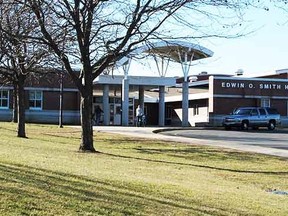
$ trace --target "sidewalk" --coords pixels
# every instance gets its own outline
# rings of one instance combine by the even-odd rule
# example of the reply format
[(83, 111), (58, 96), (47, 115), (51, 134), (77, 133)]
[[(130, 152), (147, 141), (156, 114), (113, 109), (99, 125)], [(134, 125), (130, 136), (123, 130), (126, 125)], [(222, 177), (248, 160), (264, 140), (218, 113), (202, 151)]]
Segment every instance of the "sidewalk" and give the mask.
[(251, 145), (245, 145), (237, 143), (237, 141), (233, 142), (226, 142), (214, 140), (204, 139), (191, 138), (172, 135), (167, 135), (161, 134), (161, 131), (165, 131), (170, 130), (174, 131), (181, 130), (189, 130), (197, 132), (197, 130), (201, 130), (201, 128), (174, 128), (152, 127), (134, 127), (112, 126), (95, 126), (94, 131), (113, 133), (137, 137), (162, 140), (178, 142), (190, 144), (195, 145), (202, 145), (215, 146), (223, 148), (227, 148), (234, 149), (239, 151), (243, 151), (270, 155), (288, 158), (288, 150), (284, 150), (280, 149), (266, 147)]

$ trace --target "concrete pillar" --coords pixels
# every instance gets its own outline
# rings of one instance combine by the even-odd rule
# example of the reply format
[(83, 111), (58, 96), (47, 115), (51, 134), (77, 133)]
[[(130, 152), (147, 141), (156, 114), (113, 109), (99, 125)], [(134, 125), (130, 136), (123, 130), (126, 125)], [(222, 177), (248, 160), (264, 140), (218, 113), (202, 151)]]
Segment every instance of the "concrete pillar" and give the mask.
[(144, 112), (144, 87), (143, 86), (139, 86), (139, 104), (143, 110)]
[(189, 83), (188, 81), (184, 81), (182, 85), (182, 126), (184, 127), (188, 127), (189, 125), (189, 120), (188, 122), (189, 117), (188, 113), (189, 105)]
[(159, 86), (159, 110), (158, 125), (161, 126), (165, 126), (165, 86)]
[(123, 79), (122, 84), (122, 126), (128, 126), (129, 124), (129, 81), (128, 77), (127, 77)]
[(106, 127), (107, 126), (110, 124), (110, 114), (109, 97), (109, 85), (107, 84), (105, 84), (103, 88), (103, 108), (104, 116), (103, 123)]

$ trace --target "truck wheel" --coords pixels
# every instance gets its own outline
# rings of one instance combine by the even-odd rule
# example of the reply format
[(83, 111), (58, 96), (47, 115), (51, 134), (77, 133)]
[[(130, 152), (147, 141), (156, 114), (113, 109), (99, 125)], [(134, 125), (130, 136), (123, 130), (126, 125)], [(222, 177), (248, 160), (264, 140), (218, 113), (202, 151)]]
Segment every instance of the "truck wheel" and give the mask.
[(225, 130), (231, 130), (231, 127), (229, 126), (225, 126)]
[(274, 130), (276, 127), (276, 125), (274, 121), (270, 121), (268, 125), (268, 129), (270, 130)]
[(243, 121), (241, 125), (241, 129), (244, 130), (248, 130), (249, 124), (247, 121)]

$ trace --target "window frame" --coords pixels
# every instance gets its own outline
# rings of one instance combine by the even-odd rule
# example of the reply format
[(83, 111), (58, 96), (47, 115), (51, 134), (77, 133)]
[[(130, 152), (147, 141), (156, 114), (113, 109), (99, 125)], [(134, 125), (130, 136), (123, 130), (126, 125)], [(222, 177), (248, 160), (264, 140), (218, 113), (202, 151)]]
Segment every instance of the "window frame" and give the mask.
[[(9, 90), (1, 89), (0, 92), (0, 109), (4, 110), (5, 109), (9, 109), (10, 94)], [(3, 102), (3, 100), (7, 100), (7, 106), (2, 106)], [(3, 92), (7, 92), (7, 98), (4, 98), (3, 96)]]
[[(43, 91), (39, 90), (30, 90), (29, 93), (29, 110), (42, 110), (43, 108)], [(37, 93), (40, 93), (41, 94), (41, 98), (39, 100), (37, 97)], [(40, 107), (35, 106), (37, 105), (37, 101), (40, 101)], [(31, 93), (34, 92), (34, 98), (31, 99)], [(30, 103), (32, 100), (34, 104), (34, 106), (31, 106)]]
[(271, 105), (271, 101), (270, 98), (262, 98), (261, 101), (261, 107), (268, 107), (268, 109)]

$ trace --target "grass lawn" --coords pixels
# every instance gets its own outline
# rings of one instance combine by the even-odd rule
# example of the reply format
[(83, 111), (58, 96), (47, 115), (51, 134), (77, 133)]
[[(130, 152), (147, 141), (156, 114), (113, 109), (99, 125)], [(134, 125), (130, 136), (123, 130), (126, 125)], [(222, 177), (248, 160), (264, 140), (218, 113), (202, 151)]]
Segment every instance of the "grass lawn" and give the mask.
[(97, 150), (102, 153), (95, 154), (77, 152), (80, 142), (80, 130), (66, 127), (60, 130), (57, 126), (45, 125), (27, 125), (27, 131), (28, 139), (16, 138), (16, 125), (11, 123), (0, 123), (0, 215), (158, 215), (248, 215), (259, 215), (288, 216), (288, 195), (281, 195), (268, 192), (270, 190), (277, 190), (288, 191), (288, 160), (275, 157), (197, 145), (189, 145), (172, 142), (136, 138), (104, 133), (95, 133), (94, 144)]

